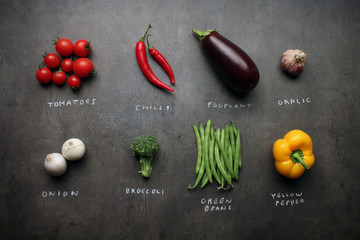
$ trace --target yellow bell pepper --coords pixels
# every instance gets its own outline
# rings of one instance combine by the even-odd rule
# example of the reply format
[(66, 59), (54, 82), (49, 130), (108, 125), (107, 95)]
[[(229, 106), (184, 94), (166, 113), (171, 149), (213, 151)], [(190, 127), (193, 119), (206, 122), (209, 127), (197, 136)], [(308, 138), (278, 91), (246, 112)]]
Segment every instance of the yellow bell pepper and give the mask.
[(312, 141), (309, 135), (304, 132), (300, 130), (292, 130), (285, 135), (283, 139), (279, 139), (274, 143), (273, 148), (273, 153), (275, 160), (275, 166), (278, 172), (282, 175), (289, 178), (294, 179), (298, 178), (303, 175), (306, 169), (310, 169), (315, 163), (315, 158), (313, 154), (313, 148)]

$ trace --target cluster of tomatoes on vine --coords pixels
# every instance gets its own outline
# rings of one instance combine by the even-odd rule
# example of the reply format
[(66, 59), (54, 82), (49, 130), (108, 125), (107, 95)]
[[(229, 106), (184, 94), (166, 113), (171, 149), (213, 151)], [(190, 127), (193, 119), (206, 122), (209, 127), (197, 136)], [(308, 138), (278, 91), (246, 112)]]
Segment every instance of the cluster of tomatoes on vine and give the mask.
[[(84, 40), (83, 39), (79, 40), (73, 44), (72, 41), (66, 38), (59, 38), (56, 40), (54, 40), (55, 49), (58, 54), (54, 53), (45, 53), (44, 57), (44, 61), (40, 64), (39, 69), (36, 73), (36, 77), (39, 82), (43, 84), (48, 83), (52, 81), (57, 85), (62, 85), (66, 82), (67, 74), (74, 73), (68, 79), (68, 84), (73, 90), (77, 90), (81, 84), (81, 79), (86, 78), (91, 74), (95, 74), (93, 62), (88, 58), (87, 58), (91, 51), (90, 41)], [(78, 58), (74, 61), (72, 60), (73, 52)], [(62, 61), (59, 55), (60, 55), (63, 59)]]

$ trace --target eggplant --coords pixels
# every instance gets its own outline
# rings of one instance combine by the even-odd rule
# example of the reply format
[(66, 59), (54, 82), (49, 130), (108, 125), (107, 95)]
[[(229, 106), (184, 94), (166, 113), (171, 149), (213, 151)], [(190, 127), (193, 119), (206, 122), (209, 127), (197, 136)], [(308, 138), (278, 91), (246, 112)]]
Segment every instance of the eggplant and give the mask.
[(256, 87), (259, 81), (259, 72), (257, 66), (249, 56), (238, 46), (214, 30), (207, 30), (203, 32), (194, 29), (193, 32), (196, 36), (200, 38), (200, 42), (207, 58), (215, 71), (224, 82), (234, 91), (240, 93), (244, 93), (248, 92)]

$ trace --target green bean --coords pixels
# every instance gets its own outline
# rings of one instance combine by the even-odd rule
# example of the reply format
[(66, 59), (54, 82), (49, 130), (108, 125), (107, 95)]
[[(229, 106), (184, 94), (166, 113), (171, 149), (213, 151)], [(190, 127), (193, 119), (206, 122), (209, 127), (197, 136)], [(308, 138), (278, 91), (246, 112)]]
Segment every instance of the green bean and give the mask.
[[(225, 136), (225, 129), (221, 129), (220, 140), (221, 146), (223, 146), (224, 148)], [(219, 150), (222, 166), (223, 164), (226, 174), (228, 174), (227, 166), (225, 165), (224, 158), (220, 152), (220, 147), (219, 145)]]
[[(232, 148), (229, 144), (228, 151), (228, 159), (230, 168), (233, 169), (233, 159)], [(234, 171), (233, 174), (230, 176), (233, 178), (235, 178)]]
[(241, 140), (240, 133), (240, 129), (238, 129), (238, 135), (237, 133), (239, 141), (238, 151), (237, 151), (239, 155), (238, 159), (239, 157), (239, 168), (243, 167), (242, 166), (242, 162), (241, 151)]
[(225, 164), (229, 172), (230, 176), (233, 176), (233, 170), (230, 165), (229, 162), (229, 160), (225, 150), (217, 136), (215, 136), (216, 142), (218, 143), (220, 150), (222, 156), (223, 156)]
[(201, 138), (198, 130), (196, 126), (194, 124), (194, 130), (196, 138), (197, 144), (197, 162), (195, 172), (197, 175), (200, 169), (201, 163), (202, 148), (201, 139)]
[(229, 127), (230, 141), (231, 147), (232, 149), (233, 159), (235, 159), (235, 141), (234, 134), (236, 134), (236, 129), (233, 129), (233, 126), (231, 126)]
[[(218, 169), (217, 162), (216, 161), (214, 162), (217, 173), (217, 174), (219, 177), (221, 181), (221, 175), (222, 175), (219, 168)], [(214, 145), (216, 146), (218, 144), (215, 143)], [(214, 155), (214, 160), (215, 158), (215, 154)], [(215, 148), (214, 151), (215, 152)]]
[(203, 145), (203, 154), (205, 163), (206, 173), (208, 177), (210, 183), (212, 183), (212, 174), (210, 168), (208, 150), (209, 152), (209, 138), (211, 125), (211, 121), (210, 118), (207, 122), (205, 130), (205, 135)]
[(224, 130), (224, 137), (223, 135), (221, 141), (224, 149), (223, 153), (220, 153), (225, 155), (225, 156), (224, 160), (228, 175), (230, 175), (230, 178), (232, 178), (233, 174), (233, 172), (228, 155), (229, 139), (229, 125), (226, 125), (225, 129)]
[[(227, 173), (224, 167), (224, 164), (222, 164), (219, 149), (219, 145), (220, 144), (216, 143), (214, 149), (215, 155), (214, 153), (217, 166), (221, 174), (220, 177), (221, 186), (223, 186), (225, 183), (225, 179), (231, 186), (231, 178)], [(217, 129), (216, 133), (214, 137), (214, 140), (216, 137), (219, 138), (221, 137), (220, 129)]]
[[(231, 167), (231, 171), (230, 173), (232, 178), (234, 177), (233, 174), (233, 170), (232, 172), (233, 166), (233, 156), (231, 142), (231, 133), (232, 127), (228, 125), (226, 125), (225, 132), (225, 144), (224, 148), (226, 155), (227, 153), (228, 161), (228, 165), (230, 169)], [(228, 149), (230, 148), (231, 150)]]
[(191, 185), (188, 186), (188, 189), (192, 189), (196, 188), (199, 184), (201, 180), (204, 175), (205, 169), (205, 162), (203, 161), (202, 160), (200, 169), (199, 171), (199, 175), (198, 173), (197, 178), (193, 186), (191, 188)]
[(235, 146), (236, 148), (236, 153), (239, 155), (237, 156), (239, 163), (239, 168), (241, 168), (241, 142), (240, 133), (240, 129), (236, 129), (234, 122), (232, 122), (233, 131), (234, 131), (236, 138), (238, 138), (239, 142), (234, 145), (239, 144), (239, 146)]
[(226, 125), (225, 130), (225, 134), (224, 138), (225, 136), (224, 141), (224, 145), (223, 145), (226, 152), (226, 156), (228, 153), (227, 149), (228, 151), (229, 141), (229, 125)]
[(235, 179), (238, 180), (239, 180), (239, 147), (238, 149), (239, 142), (239, 138), (236, 130), (236, 135), (235, 150), (234, 167), (234, 171)]
[(219, 190), (220, 190), (224, 188), (225, 184), (225, 179), (223, 175), (221, 175), (221, 183), (219, 187), (216, 188)]
[[(214, 147), (214, 154), (215, 162), (217, 166), (218, 176), (220, 176), (220, 180), (222, 181), (224, 180), (220, 168), (223, 168), (223, 164), (222, 166), (221, 161), (220, 154), (218, 145), (215, 141)], [(214, 137), (214, 141), (215, 139), (215, 135), (219, 137), (220, 139), (220, 129), (218, 128), (215, 133)]]
[(200, 123), (199, 131), (200, 131), (201, 147), (201, 158), (202, 160), (200, 161), (204, 161), (203, 151), (202, 147), (203, 148), (202, 146), (205, 139), (205, 130), (203, 126), (203, 123)]
[(236, 135), (237, 131), (234, 123), (232, 120), (232, 125), (234, 134)]
[[(226, 174), (228, 175), (230, 180), (231, 180), (231, 175), (230, 177), (229, 173), (227, 166), (227, 163), (225, 163), (225, 159), (221, 153), (222, 152), (220, 152), (221, 162), (223, 164)], [(224, 147), (225, 141), (226, 132), (225, 128), (221, 130), (221, 139), (220, 137), (221, 146)], [(219, 145), (219, 150), (220, 150), (220, 146)], [(227, 153), (226, 151), (226, 155), (227, 157)]]
[(209, 181), (208, 177), (206, 176), (208, 175), (204, 175), (204, 177), (202, 183), (200, 187), (203, 188), (204, 188)]
[[(212, 174), (217, 182), (220, 184), (220, 179), (216, 171), (214, 161), (214, 156), (215, 140), (214, 135), (215, 134), (210, 134), (213, 135), (211, 139), (210, 138), (209, 149), (209, 158), (210, 168), (212, 172)], [(213, 133), (213, 129), (212, 128), (212, 133)]]
[[(224, 147), (225, 137), (225, 129), (221, 129), (221, 134), (219, 139), (222, 140), (220, 142), (222, 147)], [(220, 150), (220, 145), (219, 148)], [(222, 155), (221, 156), (222, 158)]]
[(203, 143), (205, 134), (204, 131), (203, 123), (200, 123), (199, 132), (200, 130), (201, 143)]

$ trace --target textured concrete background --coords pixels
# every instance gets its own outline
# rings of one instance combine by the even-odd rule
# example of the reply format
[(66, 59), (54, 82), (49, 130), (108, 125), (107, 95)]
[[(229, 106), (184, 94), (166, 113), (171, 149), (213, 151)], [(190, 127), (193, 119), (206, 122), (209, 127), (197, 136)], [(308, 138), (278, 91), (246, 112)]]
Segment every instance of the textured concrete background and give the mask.
[[(262, 1), (175, 1), (106, 0), (102, 1), (12, 1), (0, 0), (0, 132), (0, 184), (0, 239), (305, 239), (360, 239), (359, 198), (359, 100), (360, 1), (294, 1), (290, 0)], [(196, 142), (191, 126), (213, 119), (214, 127), (221, 127), (233, 120), (242, 130), (243, 162), (239, 182), (234, 183), (234, 189), (229, 192), (218, 191), (214, 183), (203, 189), (188, 191), (187, 186), (195, 181)], [(213, 72), (205, 58), (198, 41), (190, 31), (194, 28), (201, 30), (214, 28), (247, 52), (258, 66), (261, 80), (255, 90), (243, 97), (232, 93)], [(54, 51), (51, 41), (55, 36), (91, 40), (93, 49), (91, 56), (98, 74), (84, 81), (79, 93), (74, 94), (68, 86), (42, 86), (35, 80), (35, 73), (44, 53)], [(272, 143), (294, 128), (302, 129), (312, 137), (316, 162), (313, 168), (297, 181), (289, 181), (279, 176), (273, 167)], [(153, 25), (151, 43), (165, 55), (173, 68), (176, 80), (175, 93), (168, 93), (155, 88), (145, 79), (136, 62), (134, 47), (149, 23)], [(87, 145), (87, 155), (79, 162), (70, 163), (67, 172), (61, 178), (51, 178), (43, 168), (43, 160), (48, 153), (60, 151), (62, 143), (71, 136), (81, 138)], [(137, 173), (140, 164), (131, 156), (129, 148), (132, 138), (140, 134), (152, 134), (158, 138), (160, 149), (153, 163), (153, 174), (147, 182)], [(282, 52), (290, 48), (301, 48), (309, 54), (304, 73), (296, 79), (290, 78), (278, 67)], [(304, 203), (293, 206), (276, 207), (273, 193), (301, 193)], [(231, 211), (205, 212), (201, 199), (223, 198), (231, 200)], [(126, 195), (126, 188), (143, 188), (164, 190), (164, 195)], [(209, 102), (228, 104), (252, 104), (249, 108), (233, 110), (208, 107)], [(49, 102), (87, 100), (97, 103), (62, 107), (50, 107)], [(148, 59), (154, 71), (164, 82), (169, 83), (166, 74), (152, 59)], [(137, 106), (170, 106), (167, 111), (135, 111)], [(54, 191), (78, 192), (78, 196), (56, 197), (43, 197)], [(292, 99), (309, 99), (310, 103), (281, 105), (277, 102)]]

